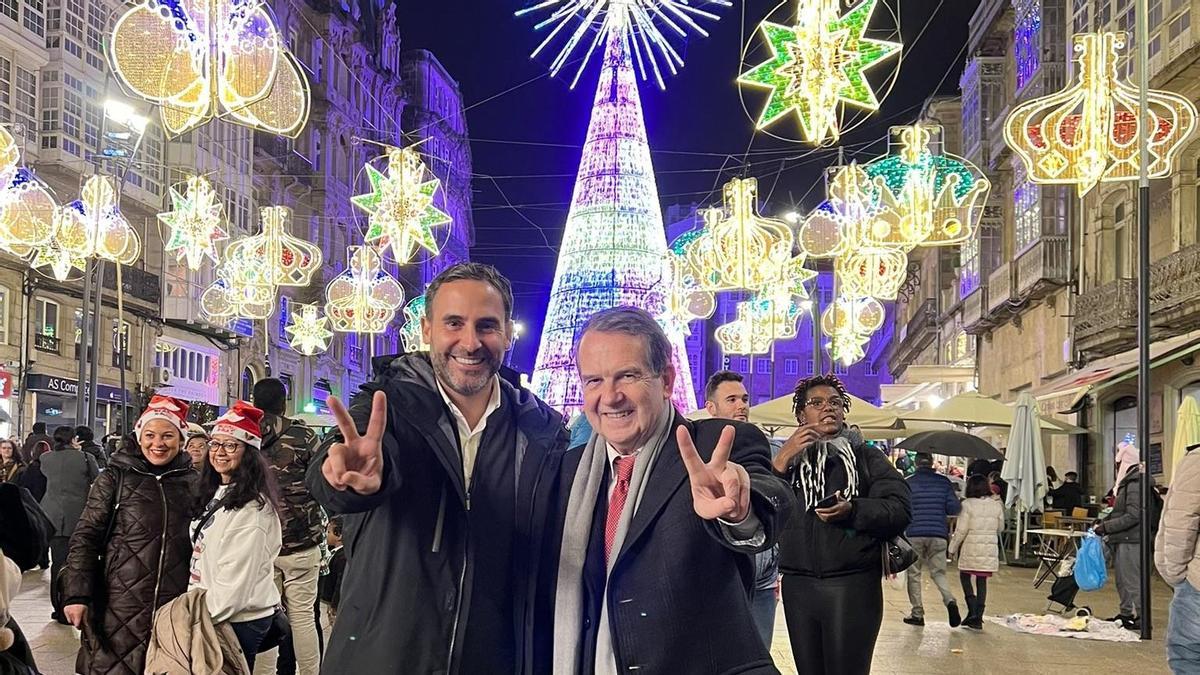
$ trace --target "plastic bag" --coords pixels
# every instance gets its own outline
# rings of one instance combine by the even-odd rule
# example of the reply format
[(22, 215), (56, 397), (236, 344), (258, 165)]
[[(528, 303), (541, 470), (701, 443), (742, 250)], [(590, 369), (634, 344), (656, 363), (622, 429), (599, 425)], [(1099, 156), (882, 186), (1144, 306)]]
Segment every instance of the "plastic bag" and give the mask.
[(1085, 536), (1082, 544), (1079, 549), (1074, 569), (1074, 576), (1077, 584), (1082, 591), (1093, 591), (1102, 588), (1107, 580), (1107, 572), (1101, 537), (1090, 530)]
[(907, 570), (903, 570), (895, 575), (890, 575), (885, 577), (890, 587), (894, 590), (907, 590)]

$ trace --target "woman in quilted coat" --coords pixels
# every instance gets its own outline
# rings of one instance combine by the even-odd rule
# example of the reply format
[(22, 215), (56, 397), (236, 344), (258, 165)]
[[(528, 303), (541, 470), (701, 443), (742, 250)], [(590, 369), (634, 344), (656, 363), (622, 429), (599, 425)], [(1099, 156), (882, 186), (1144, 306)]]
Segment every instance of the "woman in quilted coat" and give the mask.
[(1173, 672), (1179, 674), (1200, 672), (1200, 444), (1190, 446), (1175, 468), (1164, 506), (1154, 549), (1155, 564), (1163, 579), (1174, 588), (1174, 595), (1171, 603), (1166, 638), (1168, 663)]
[(108, 467), (92, 485), (83, 514), (72, 536), (63, 581), (64, 612), (70, 622), (82, 631), (81, 646), (76, 662), (76, 672), (88, 674), (142, 675), (154, 611), (186, 590), (191, 549), (188, 534), (191, 495), (196, 477), (190, 457), (182, 451), (186, 428), (187, 404), (167, 396), (155, 396), (134, 427), (139, 447), (128, 446), (113, 454)]
[(964, 500), (948, 550), (952, 556), (957, 554), (960, 579), (968, 609), (968, 616), (962, 621), (962, 626), (982, 631), (987, 589), (987, 579), (999, 569), (999, 548), (998, 537), (1004, 527), (1004, 509), (999, 497), (993, 494), (987, 476), (973, 475), (967, 481)]

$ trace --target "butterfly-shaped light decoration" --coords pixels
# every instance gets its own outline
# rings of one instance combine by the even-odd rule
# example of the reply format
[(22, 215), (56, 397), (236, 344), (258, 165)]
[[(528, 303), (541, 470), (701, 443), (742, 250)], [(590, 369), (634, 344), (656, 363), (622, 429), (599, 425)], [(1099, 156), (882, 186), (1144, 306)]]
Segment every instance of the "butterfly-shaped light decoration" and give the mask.
[(164, 246), (164, 252), (175, 251), (177, 261), (186, 261), (189, 270), (199, 270), (204, 258), (210, 258), (215, 264), (219, 260), (215, 242), (230, 238), (223, 227), (225, 220), (223, 215), (224, 209), (209, 181), (201, 176), (189, 176), (184, 183), (184, 189), (181, 193), (174, 185), (170, 189), (172, 211), (157, 214), (158, 219), (170, 228), (170, 235)]
[(368, 246), (350, 246), (348, 250), (349, 267), (327, 285), (325, 309), (335, 331), (359, 333), (382, 333), (395, 316), (396, 310), (403, 304), (404, 296), (403, 289), (395, 279), (382, 270), (378, 253)]
[(234, 288), (261, 286), (305, 286), (309, 284), (315, 271), (320, 268), (323, 260), (320, 248), (289, 233), (292, 209), (281, 206), (270, 206), (259, 209), (263, 230), (257, 234), (240, 238), (227, 245), (222, 275)]
[(264, 0), (136, 0), (116, 20), (108, 46), (108, 55), (118, 80), (136, 95), (159, 105), (163, 129), (173, 137), (220, 117), (273, 134), (296, 137), (305, 126), (310, 108), (310, 93), (307, 79), (295, 56), (286, 48)]
[(0, 249), (21, 257), (28, 257), (36, 247), (47, 243), (54, 234), (57, 206), (47, 187), (36, 179), (28, 169), (20, 166), (20, 149), (5, 125), (0, 125)]
[(405, 322), (400, 331), (400, 335), (405, 353), (429, 350), (429, 344), (424, 341), (423, 332), (421, 326), (421, 319), (425, 316), (426, 296), (422, 294), (411, 299), (403, 308), (403, 314)]
[(328, 348), (330, 341), (334, 334), (328, 327), (329, 322), (327, 317), (321, 315), (317, 306), (310, 304), (299, 304), (294, 307), (291, 322), (284, 328), (289, 337), (289, 343), (295, 351), (304, 355), (311, 356), (325, 352)]
[(404, 264), (413, 260), (420, 247), (435, 255), (439, 252), (439, 246), (433, 232), (432, 227), (451, 223), (451, 217), (434, 205), (434, 196), (441, 182), (429, 174), (416, 149), (390, 147), (387, 152), (388, 166), (386, 175), (370, 164), (364, 166), (372, 189), (370, 193), (351, 197), (351, 203), (371, 215), (365, 241), (390, 246), (398, 264)]
[(80, 258), (95, 257), (122, 265), (129, 265), (136, 261), (140, 253), (140, 240), (136, 232), (119, 210), (117, 193), (111, 177), (94, 175), (85, 180), (80, 198), (63, 206), (55, 236), (62, 248), (69, 253)]

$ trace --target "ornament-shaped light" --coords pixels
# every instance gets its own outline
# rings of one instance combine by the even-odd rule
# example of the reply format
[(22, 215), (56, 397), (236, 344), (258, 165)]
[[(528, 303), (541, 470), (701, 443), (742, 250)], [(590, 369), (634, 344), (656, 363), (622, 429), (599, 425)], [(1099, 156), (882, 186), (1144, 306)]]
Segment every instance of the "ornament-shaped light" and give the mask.
[(29, 257), (34, 248), (47, 243), (54, 234), (57, 206), (47, 187), (34, 177), (29, 169), (22, 167), (19, 147), (5, 125), (0, 125), (0, 249), (21, 257)]
[(864, 35), (879, 0), (863, 0), (841, 15), (839, 0), (802, 0), (798, 3), (796, 21), (791, 27), (764, 20), (759, 26), (772, 55), (770, 59), (738, 77), (739, 84), (770, 89), (770, 96), (757, 122), (757, 129), (763, 129), (792, 112), (796, 114), (804, 139), (814, 144), (837, 140), (841, 132), (840, 104), (869, 112), (879, 109), (879, 100), (865, 76), (866, 71), (899, 54), (901, 43), (866, 38)]
[(190, 176), (184, 182), (184, 188), (182, 192), (172, 185), (170, 192), (173, 210), (156, 215), (169, 229), (170, 233), (164, 247), (165, 252), (175, 251), (177, 261), (185, 261), (190, 270), (198, 270), (206, 257), (216, 263), (219, 257), (214, 243), (230, 238), (223, 226), (225, 222), (222, 205), (208, 180), (199, 176)]
[(327, 285), (325, 310), (335, 331), (372, 334), (384, 332), (395, 317), (396, 310), (403, 304), (404, 294), (400, 284), (382, 269), (378, 253), (368, 246), (352, 246), (348, 248), (349, 267)]
[(429, 344), (424, 341), (423, 332), (421, 326), (421, 321), (426, 311), (426, 296), (422, 294), (411, 299), (403, 308), (403, 314), (405, 322), (400, 331), (400, 335), (404, 351), (408, 353), (429, 350)]
[(309, 84), (295, 56), (286, 48), (264, 0), (136, 0), (117, 18), (107, 47), (114, 74), (124, 86), (138, 96), (159, 105), (163, 128), (170, 135), (177, 135), (198, 127), (217, 117), (277, 135), (297, 137), (307, 121), (310, 104)]
[(313, 356), (327, 351), (333, 333), (328, 326), (328, 318), (321, 315), (317, 306), (309, 304), (298, 304), (293, 306), (291, 322), (284, 328), (289, 337), (289, 343), (296, 352), (309, 356)]
[(237, 239), (226, 247), (226, 268), (223, 275), (234, 286), (305, 286), (309, 284), (315, 271), (320, 268), (323, 260), (320, 248), (290, 234), (291, 209), (283, 206), (270, 206), (259, 209), (263, 228), (260, 233)]
[[(1136, 180), (1139, 173), (1139, 136), (1148, 133), (1149, 165), (1146, 171), (1151, 178), (1164, 177), (1171, 172), (1176, 154), (1195, 129), (1197, 111), (1190, 100), (1172, 92), (1157, 90), (1148, 91), (1148, 110), (1143, 112), (1139, 106), (1137, 88), (1118, 78), (1117, 64), (1120, 51), (1126, 47), (1125, 33), (1086, 33), (1073, 36), (1076, 80), (1063, 90), (1017, 104), (1004, 123), (1004, 139), (1025, 166), (1028, 179), (1033, 183), (1074, 184), (1081, 196), (1101, 182)], [(1151, 121), (1149, 130), (1139, 131), (1147, 115)]]
[(85, 181), (80, 198), (62, 207), (62, 214), (55, 236), (62, 248), (68, 253), (79, 258), (97, 257), (107, 261), (129, 266), (140, 256), (140, 240), (136, 232), (119, 210), (116, 190), (110, 177), (95, 174)]
[(797, 334), (797, 321), (804, 310), (803, 306), (792, 297), (762, 294), (737, 305), (737, 316), (734, 321), (717, 327), (714, 332), (714, 336), (724, 352), (740, 354), (761, 354), (770, 352), (772, 341), (795, 338)]
[(427, 173), (426, 166), (414, 148), (392, 148), (387, 151), (388, 166), (386, 175), (370, 164), (364, 166), (373, 192), (350, 197), (353, 204), (369, 214), (369, 227), (364, 240), (369, 243), (376, 242), (391, 247), (398, 265), (411, 262), (420, 248), (424, 248), (432, 255), (438, 254), (439, 246), (433, 232), (432, 227), (451, 223), (451, 217), (434, 205), (434, 196), (441, 182)]

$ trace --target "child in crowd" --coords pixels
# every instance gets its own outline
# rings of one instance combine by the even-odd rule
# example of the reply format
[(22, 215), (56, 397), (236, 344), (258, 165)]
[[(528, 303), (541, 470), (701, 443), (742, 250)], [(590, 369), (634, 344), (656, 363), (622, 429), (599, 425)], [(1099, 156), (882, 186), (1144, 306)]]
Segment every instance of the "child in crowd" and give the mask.
[(332, 627), (335, 620), (340, 598), (340, 589), (346, 562), (342, 539), (342, 523), (340, 518), (334, 517), (329, 520), (327, 531), (327, 541), (331, 556), (328, 573), (320, 578), (319, 585), (319, 596), (321, 604), (325, 606), (328, 617), (328, 625)]

